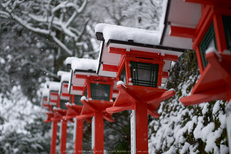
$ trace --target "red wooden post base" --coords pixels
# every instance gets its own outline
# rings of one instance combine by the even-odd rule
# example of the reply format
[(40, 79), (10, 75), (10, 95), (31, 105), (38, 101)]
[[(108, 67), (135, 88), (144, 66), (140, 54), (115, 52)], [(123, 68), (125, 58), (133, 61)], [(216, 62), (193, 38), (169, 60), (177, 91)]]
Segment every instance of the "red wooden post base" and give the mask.
[(148, 128), (147, 111), (147, 103), (137, 102), (135, 103), (136, 107), (136, 111), (135, 109), (136, 117), (136, 144), (136, 153), (148, 154)]
[(53, 121), (52, 128), (52, 137), (51, 141), (50, 154), (56, 154), (56, 146), (57, 132), (57, 124), (58, 122), (57, 121)]
[(113, 107), (109, 107), (105, 110), (110, 113), (115, 113), (120, 112), (126, 110), (135, 110), (135, 134), (136, 139), (133, 144), (134, 144), (132, 148), (132, 152), (137, 153), (143, 153), (147, 154), (148, 152), (148, 125), (147, 114), (149, 114), (154, 117), (158, 119), (159, 115), (156, 110), (157, 110), (162, 100), (166, 99), (174, 95), (176, 93), (172, 90), (169, 90), (150, 87), (139, 86), (135, 85), (128, 85), (118, 84), (117, 87), (119, 91), (119, 95), (117, 96), (116, 100), (113, 105)]
[(77, 120), (76, 124), (76, 130), (75, 134), (76, 134), (74, 146), (74, 154), (82, 154), (82, 145), (83, 131), (83, 120), (81, 119), (78, 120), (79, 119), (75, 119)]
[(66, 154), (66, 146), (67, 132), (67, 120), (62, 120), (61, 136), (60, 149), (60, 154)]
[(96, 111), (95, 114), (95, 139), (94, 137), (95, 141), (94, 142), (95, 146), (93, 150), (93, 153), (96, 154), (103, 154), (104, 152), (104, 132), (103, 113), (99, 111)]

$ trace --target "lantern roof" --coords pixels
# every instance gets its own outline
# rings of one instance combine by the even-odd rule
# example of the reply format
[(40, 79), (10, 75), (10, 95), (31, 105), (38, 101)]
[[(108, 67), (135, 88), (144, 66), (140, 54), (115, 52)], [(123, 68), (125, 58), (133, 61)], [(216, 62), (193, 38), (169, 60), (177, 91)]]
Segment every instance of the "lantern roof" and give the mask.
[(58, 96), (59, 98), (58, 94), (60, 86), (60, 82), (51, 81), (47, 81), (46, 83), (47, 87), (49, 90), (48, 101), (50, 105), (56, 105), (57, 107), (58, 103)]
[(61, 100), (69, 100), (70, 96), (70, 95), (68, 91), (68, 86), (71, 75), (71, 74), (70, 72), (66, 72), (62, 71), (64, 72), (62, 73), (60, 82), (59, 95)]
[[(195, 3), (186, 2), (182, 0), (168, 0), (165, 5), (165, 9), (164, 26), (162, 36), (160, 41), (160, 45), (167, 46), (183, 48), (192, 50), (192, 44), (193, 44), (191, 36), (184, 35), (187, 37), (182, 37), (170, 36), (173, 31), (172, 29), (175, 27), (180, 27), (187, 28), (183, 30), (189, 30), (193, 33), (194, 33), (192, 29), (195, 29), (199, 20), (201, 16), (201, 4)], [(182, 30), (181, 28), (181, 32), (182, 34)]]
[(45, 86), (42, 90), (42, 97), (48, 97), (49, 93), (49, 89), (46, 87)]
[(65, 72), (61, 75), (61, 79), (60, 82), (69, 82), (71, 75), (71, 73), (70, 72), (66, 72), (62, 71)]
[(120, 26), (107, 24), (101, 23), (95, 26), (95, 30), (96, 34), (98, 40), (103, 40), (106, 42), (108, 42), (110, 40), (114, 40), (127, 41), (132, 40), (133, 42), (145, 44), (150, 44), (157, 45), (159, 44), (160, 36), (161, 36), (159, 31), (148, 30), (135, 28)]
[(77, 59), (73, 59), (71, 62), (71, 67), (74, 72), (85, 72), (94, 73), (96, 72), (97, 66), (98, 61), (93, 59), (85, 59), (75, 58)]
[(61, 78), (62, 75), (67, 73), (69, 72), (63, 71), (58, 71), (57, 74), (57, 76)]
[[(70, 57), (66, 59), (66, 64), (68, 61), (69, 65), (70, 63), (71, 73), (70, 77), (71, 76), (68, 88), (69, 93), (73, 95), (82, 95), (83, 91), (83, 89), (86, 79), (86, 77), (91, 75), (96, 76), (96, 72), (97, 62), (98, 64), (97, 60), (89, 59), (83, 59)], [(80, 76), (82, 77), (77, 78), (76, 79), (76, 75)]]
[(68, 67), (66, 68), (71, 69), (71, 64), (72, 60), (77, 59), (79, 58), (76, 57), (67, 57), (64, 62), (64, 64)]
[[(132, 28), (120, 26), (105, 24), (97, 24), (95, 29), (96, 31), (96, 36), (98, 40), (101, 40), (100, 55), (98, 61), (98, 67), (97, 74), (101, 76), (116, 77), (117, 72), (115, 71), (119, 65), (123, 55), (127, 52), (133, 54), (131, 53), (135, 53), (141, 55), (145, 58), (150, 58), (148, 54), (165, 55), (172, 55), (178, 58), (186, 49), (172, 47), (162, 46), (159, 45), (159, 40), (161, 32), (145, 30), (143, 30), (136, 28)], [(171, 64), (171, 60), (164, 60), (165, 64), (163, 70), (167, 73), (170, 68)], [(106, 65), (110, 66), (110, 70), (103, 69)], [(114, 52), (113, 49), (120, 49), (120, 52)]]
[(49, 88), (49, 91), (54, 91), (58, 92), (60, 87), (60, 82), (50, 81), (49, 81), (46, 83), (48, 88)]

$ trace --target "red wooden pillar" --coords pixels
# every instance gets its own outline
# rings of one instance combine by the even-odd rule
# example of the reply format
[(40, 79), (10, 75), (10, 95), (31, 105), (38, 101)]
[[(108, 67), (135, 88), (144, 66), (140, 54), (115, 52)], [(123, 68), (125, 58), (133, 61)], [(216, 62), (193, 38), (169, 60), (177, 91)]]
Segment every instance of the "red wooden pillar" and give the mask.
[(52, 137), (51, 141), (50, 154), (56, 154), (56, 146), (57, 132), (57, 121), (53, 121), (52, 128)]
[(83, 131), (83, 120), (81, 119), (78, 120), (78, 119), (75, 120), (77, 121), (76, 124), (75, 140), (74, 145), (75, 143), (74, 148), (74, 154), (82, 154), (82, 145)]
[(227, 99), (228, 97), (227, 101), (228, 99), (228, 103), (231, 103), (231, 85), (229, 85), (228, 94)]
[(67, 120), (62, 120), (61, 125), (62, 125), (61, 128), (61, 134), (60, 149), (60, 154), (66, 154), (66, 147), (67, 133)]
[(93, 151), (94, 149), (93, 153), (96, 154), (103, 154), (104, 152), (104, 128), (103, 117), (103, 113), (100, 111), (95, 111), (95, 135), (94, 140), (95, 138), (94, 145), (95, 145)]
[(136, 107), (135, 113), (136, 113), (135, 117), (136, 123), (136, 141), (136, 153), (148, 154), (148, 128), (147, 111), (147, 103), (137, 102), (135, 103)]

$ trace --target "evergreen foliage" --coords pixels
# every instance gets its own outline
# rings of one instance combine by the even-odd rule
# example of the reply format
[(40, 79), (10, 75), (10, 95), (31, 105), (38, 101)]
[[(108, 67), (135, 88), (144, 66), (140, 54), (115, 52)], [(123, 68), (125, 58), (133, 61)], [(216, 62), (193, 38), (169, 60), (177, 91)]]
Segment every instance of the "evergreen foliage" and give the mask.
[(167, 89), (173, 88), (177, 94), (175, 96), (167, 100), (163, 101), (159, 109), (160, 117), (161, 118), (155, 119), (149, 123), (149, 133), (150, 137), (149, 142), (149, 149), (150, 153), (156, 154), (165, 153), (194, 153), (198, 154), (221, 153), (223, 154), (228, 153), (228, 145), (226, 128), (225, 101), (215, 101), (198, 105), (184, 107), (179, 101), (179, 98), (185, 96), (189, 95), (192, 88), (198, 79), (199, 77), (199, 72), (196, 59), (196, 53), (192, 51), (188, 51), (183, 54), (175, 64), (171, 70), (167, 85), (166, 84)]

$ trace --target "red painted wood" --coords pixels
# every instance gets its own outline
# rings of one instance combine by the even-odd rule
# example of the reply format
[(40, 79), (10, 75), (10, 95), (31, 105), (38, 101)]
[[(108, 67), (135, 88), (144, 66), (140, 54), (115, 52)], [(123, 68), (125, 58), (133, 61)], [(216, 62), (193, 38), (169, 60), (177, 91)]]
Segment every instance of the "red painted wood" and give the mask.
[(171, 31), (170, 36), (182, 37), (194, 39), (195, 37), (195, 32), (196, 30), (192, 28), (188, 28), (184, 27), (172, 26), (171, 24)]
[(228, 90), (228, 94), (227, 99), (229, 103), (231, 100), (231, 86), (227, 87), (230, 88)]
[(66, 97), (70, 97), (70, 94), (68, 93), (61, 93), (61, 96)]
[(47, 118), (44, 122), (44, 123), (48, 123), (51, 122), (53, 117), (54, 117), (54, 113), (52, 112), (47, 112), (46, 115), (47, 113)]
[(196, 93), (189, 96), (180, 98), (181, 103), (186, 106), (191, 105), (196, 105), (202, 103), (211, 101), (216, 100), (227, 100), (227, 98), (228, 86), (223, 86), (213, 89), (209, 89), (204, 92)]
[(206, 54), (206, 59), (208, 60), (208, 64), (203, 73), (202, 73), (200, 78), (193, 88), (192, 93), (191, 91), (191, 96), (181, 98), (180, 101), (185, 105), (192, 105), (218, 99), (223, 100), (228, 100), (229, 90), (230, 85), (231, 87), (231, 62), (230, 64), (231, 55), (229, 54), (211, 52)]
[(194, 49), (196, 49), (197, 45), (198, 47), (199, 45), (211, 24), (212, 24), (213, 19), (213, 15), (214, 13), (211, 6), (206, 6), (206, 7), (202, 13), (201, 17), (196, 27), (196, 38), (194, 40), (192, 47)]
[(117, 72), (118, 70), (118, 66), (106, 64), (103, 64), (103, 70), (106, 71)]
[(79, 105), (71, 104), (72, 105), (68, 104), (66, 105), (68, 109), (66, 115), (62, 117), (62, 119), (67, 120), (75, 118), (77, 115), (80, 115), (81, 111), (83, 107), (84, 106)]
[(178, 57), (179, 56), (166, 54), (163, 56), (164, 60), (175, 61), (179, 60), (178, 59)]
[[(159, 64), (158, 76), (157, 87), (161, 86), (162, 78), (163, 73), (162, 75), (162, 73), (164, 64), (162, 63), (163, 64)], [(164, 62), (164, 61), (163, 60), (163, 62)]]
[(63, 83), (63, 87), (66, 88), (68, 88), (68, 84), (67, 83)]
[(83, 134), (83, 120), (81, 119), (78, 120), (77, 118), (76, 131), (76, 135), (75, 139), (76, 139), (74, 143), (74, 154), (82, 154), (82, 144), (83, 140), (82, 142)]
[(204, 68), (201, 55), (200, 50), (198, 45), (196, 48), (196, 52), (198, 65), (200, 72), (200, 74), (202, 74), (204, 70)]
[(121, 48), (109, 47), (108, 51), (109, 53), (120, 54), (125, 54), (126, 53), (126, 49)]
[(53, 121), (52, 128), (52, 136), (51, 141), (50, 154), (56, 154), (56, 146), (57, 134), (57, 130), (58, 126), (57, 125), (57, 121)]
[(66, 147), (67, 133), (67, 120), (62, 120), (61, 124), (62, 124), (61, 136), (60, 143), (60, 154), (66, 154)]
[(135, 109), (136, 117), (136, 153), (148, 154), (148, 128), (147, 111), (147, 103), (137, 102), (135, 103), (136, 107), (136, 111)]
[(126, 77), (126, 81), (128, 84), (131, 83), (131, 77), (130, 64), (130, 60), (127, 60), (126, 58), (125, 63), (125, 67)]
[(222, 17), (222, 16), (218, 14), (214, 14), (213, 19), (214, 27), (216, 38), (218, 52), (225, 52), (223, 51), (227, 49), (226, 40), (224, 28)]
[(121, 59), (118, 66), (118, 71), (116, 77), (117, 81), (121, 80), (119, 78), (125, 66), (125, 56), (121, 56)]
[(104, 152), (104, 128), (103, 117), (103, 113), (99, 111), (96, 111), (95, 114), (95, 146), (93, 152), (95, 154), (103, 154)]
[(162, 72), (162, 78), (168, 78), (168, 72)]
[(216, 5), (221, 4), (230, 4), (231, 6), (231, 4), (230, 0), (185, 0), (185, 2), (197, 3), (201, 4), (210, 5), (215, 5), (218, 4)]

